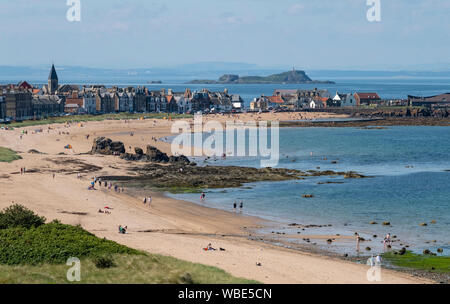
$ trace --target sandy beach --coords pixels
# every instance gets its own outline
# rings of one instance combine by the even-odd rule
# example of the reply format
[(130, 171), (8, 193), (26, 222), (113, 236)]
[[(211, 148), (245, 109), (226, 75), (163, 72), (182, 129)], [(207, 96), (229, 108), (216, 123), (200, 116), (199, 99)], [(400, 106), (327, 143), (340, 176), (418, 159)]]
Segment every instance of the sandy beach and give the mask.
[[(320, 255), (292, 250), (248, 239), (251, 229), (265, 225), (263, 220), (231, 213), (165, 197), (162, 193), (126, 189), (122, 194), (102, 187), (90, 192), (87, 187), (94, 177), (105, 175), (127, 175), (130, 163), (117, 157), (85, 154), (91, 149), (94, 137), (104, 136), (124, 143), (127, 151), (150, 144), (170, 155), (170, 145), (162, 141), (153, 142), (152, 137), (161, 138), (170, 135), (171, 120), (149, 120), (87, 122), (81, 124), (40, 126), (6, 131), (0, 129), (0, 146), (18, 151), (22, 159), (9, 163), (0, 163), (0, 210), (14, 202), (21, 204), (46, 217), (48, 221), (57, 219), (67, 224), (78, 225), (97, 235), (137, 249), (170, 256), (189, 261), (219, 267), (236, 276), (268, 283), (370, 283), (365, 276), (369, 266)], [(282, 121), (302, 118), (307, 119), (337, 117), (333, 114), (305, 113), (300, 117), (290, 113), (239, 115), (240, 120), (264, 120), (269, 119)], [(425, 279), (413, 277), (407, 274), (383, 269), (381, 283), (432, 283)], [(229, 116), (211, 115), (204, 120), (230, 121)], [(207, 251), (201, 250), (209, 244), (226, 251)], [(128, 226), (128, 233), (124, 235), (117, 233), (119, 225)], [(151, 195), (152, 205), (143, 206), (142, 198)], [(111, 214), (97, 213), (108, 206)], [(27, 174), (20, 174), (20, 167), (26, 167)], [(43, 154), (28, 153), (32, 148)], [(28, 134), (21, 137), (22, 130), (27, 130)], [(69, 144), (73, 146), (71, 150), (63, 148)], [(40, 128), (43, 132), (34, 132)], [(76, 177), (81, 171), (81, 178)]]

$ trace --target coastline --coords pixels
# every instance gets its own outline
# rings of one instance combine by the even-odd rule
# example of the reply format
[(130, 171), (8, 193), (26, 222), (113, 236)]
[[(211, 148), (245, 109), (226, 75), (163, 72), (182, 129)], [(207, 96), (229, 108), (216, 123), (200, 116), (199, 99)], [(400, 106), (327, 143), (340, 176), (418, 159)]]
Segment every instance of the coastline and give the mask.
[[(112, 175), (122, 173), (128, 167), (126, 162), (112, 156), (105, 156), (77, 154), (88, 151), (93, 142), (84, 138), (85, 134), (96, 136), (105, 136), (124, 141), (127, 146), (142, 146), (142, 133), (152, 129), (152, 136), (163, 137), (169, 135), (170, 122), (158, 120), (155, 128), (150, 121), (84, 123), (83, 128), (74, 124), (69, 127), (62, 125), (53, 125), (54, 129), (46, 133), (27, 135), (22, 141), (18, 141), (19, 131), (0, 131), (1, 145), (21, 152), (22, 159), (9, 164), (2, 165), (1, 173), (9, 176), (0, 180), (2, 187), (2, 194), (1, 208), (8, 206), (10, 201), (19, 202), (44, 215), (50, 220), (57, 218), (68, 224), (80, 224), (86, 229), (99, 236), (108, 238), (135, 248), (176, 257), (182, 259), (205, 264), (217, 266), (235, 275), (258, 280), (265, 283), (368, 283), (365, 274), (368, 267), (332, 257), (297, 251), (248, 239), (251, 229), (265, 225), (259, 218), (237, 216), (224, 211), (168, 198), (161, 193), (151, 192), (154, 201), (149, 209), (143, 206), (141, 200), (136, 197), (139, 193), (127, 189), (123, 195), (104, 189), (88, 192), (86, 187), (92, 177), (100, 175), (99, 171)], [(408, 275), (386, 270), (384, 283), (424, 283), (432, 281), (412, 277)], [(77, 162), (100, 166), (101, 170), (84, 172), (82, 180), (76, 179)], [(200, 250), (208, 244), (225, 248), (225, 252), (204, 253)], [(125, 236), (117, 235), (116, 228), (120, 223), (130, 226), (130, 234)], [(112, 214), (107, 216), (95, 212), (106, 205), (113, 207)], [(154, 145), (165, 152), (170, 154), (170, 144), (157, 141)], [(64, 151), (63, 146), (69, 143), (73, 145), (77, 153), (65, 150), (66, 155), (57, 155)], [(18, 166), (26, 166), (29, 173), (21, 177), (17, 171)], [(31, 149), (36, 149), (44, 154), (30, 154), (25, 152)], [(72, 213), (85, 211), (88, 216), (82, 216)], [(31, 188), (29, 192), (22, 192), (24, 185)], [(57, 172), (57, 177), (53, 180), (50, 172)], [(62, 171), (68, 167), (73, 173)], [(262, 263), (262, 267), (254, 266), (258, 262)], [(31, 134), (34, 127), (27, 128)], [(128, 135), (131, 131), (135, 132), (134, 136)], [(73, 164), (67, 161), (75, 158)], [(60, 135), (60, 131), (70, 133)], [(62, 159), (55, 164), (54, 159)], [(125, 126), (127, 131), (123, 132)]]

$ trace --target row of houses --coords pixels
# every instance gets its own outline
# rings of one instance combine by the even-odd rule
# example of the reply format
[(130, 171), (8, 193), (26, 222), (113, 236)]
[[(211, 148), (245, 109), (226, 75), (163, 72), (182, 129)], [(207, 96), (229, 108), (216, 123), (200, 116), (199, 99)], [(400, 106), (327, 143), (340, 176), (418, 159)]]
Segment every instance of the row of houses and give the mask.
[(0, 90), (0, 121), (11, 120), (20, 120), (41, 118), (51, 116), (55, 116), (64, 114), (64, 97), (53, 95), (32, 95), (32, 93), (26, 90), (19, 90), (16, 88), (13, 90)]
[(359, 92), (342, 94), (337, 91), (333, 98), (327, 90), (322, 90), (315, 89), (311, 90), (275, 90), (272, 96), (261, 96), (253, 100), (250, 104), (250, 110), (259, 110), (284, 109), (291, 110), (314, 109), (322, 109), (340, 107), (351, 107), (370, 106), (374, 107), (383, 106), (400, 106), (425, 107), (431, 109), (450, 108), (450, 93), (426, 97), (408, 96), (408, 99), (381, 99), (377, 93), (373, 92)]
[(196, 112), (221, 113), (243, 110), (243, 99), (238, 95), (230, 95), (226, 92), (211, 92), (207, 90), (192, 93), (188, 88), (183, 92), (175, 92), (162, 90), (158, 91), (151, 91), (144, 87), (125, 89), (102, 89), (90, 87), (72, 91), (68, 94), (51, 95), (39, 93), (35, 95), (29, 90), (19, 90), (16, 86), (15, 90), (3, 90), (0, 94), (0, 120), (17, 120), (36, 119), (67, 114), (100, 114), (124, 112), (141, 113), (145, 112), (164, 113), (192, 113)]
[(117, 87), (107, 88), (102, 85), (82, 86), (66, 84), (60, 85), (55, 67), (52, 65), (48, 79), (48, 83), (40, 88), (36, 88), (24, 81), (17, 84), (0, 86), (0, 120), (19, 120), (69, 114), (99, 114), (125, 112), (189, 113), (194, 112), (227, 112), (243, 110), (243, 99), (238, 95), (230, 95), (226, 89), (222, 92), (211, 92), (207, 90), (195, 91), (188, 89), (182, 92), (175, 92), (171, 89), (167, 90), (163, 89), (156, 91), (152, 91), (145, 87), (133, 87), (121, 88)]
[[(226, 113), (244, 110), (244, 102), (240, 95), (230, 94), (226, 88), (223, 92), (212, 92), (206, 89), (193, 92), (188, 88), (181, 92), (176, 92), (171, 89), (151, 90), (145, 87), (130, 87), (122, 88), (116, 87), (108, 88), (102, 85), (81, 86), (68, 84), (60, 85), (54, 64), (50, 71), (47, 84), (40, 88), (36, 88), (24, 81), (14, 85), (0, 85), (0, 120), (13, 120), (34, 119), (69, 114), (99, 114), (123, 112), (190, 113)], [(278, 109), (287, 110), (321, 109), (341, 107), (376, 106), (384, 105), (389, 106), (397, 106), (401, 105), (435, 107), (450, 107), (450, 93), (435, 96), (425, 97), (408, 96), (408, 100), (382, 100), (377, 93), (357, 92), (353, 94), (343, 94), (338, 92), (333, 96), (326, 90), (316, 88), (311, 90), (292, 90), (278, 89), (273, 92), (272, 96), (261, 95), (250, 103), (250, 111), (265, 111)]]
[(136, 88), (115, 88), (109, 89), (83, 88), (82, 92), (73, 91), (71, 95), (66, 98), (66, 112), (73, 113), (86, 113), (90, 114), (101, 113), (126, 112), (145, 112), (168, 113), (188, 113), (201, 111), (216, 112), (230, 112), (234, 110), (239, 110), (243, 108), (243, 99), (238, 95), (229, 95), (227, 91), (221, 92), (211, 92), (207, 90), (203, 90), (198, 92), (191, 92), (190, 88), (182, 92), (175, 92), (170, 89), (166, 92), (166, 90), (152, 91), (145, 87), (138, 87)]
[(436, 96), (422, 97), (408, 95), (408, 104), (411, 106), (420, 106), (429, 108), (433, 109), (446, 108), (450, 108), (450, 93), (444, 93), (446, 94), (434, 95)]
[(333, 107), (354, 107), (366, 105), (381, 105), (386, 101), (382, 101), (377, 93), (363, 93), (359, 92), (352, 94), (341, 94), (337, 92), (333, 98), (329, 93), (328, 90), (320, 90), (316, 88), (312, 90), (275, 90), (272, 96), (262, 96), (254, 99), (250, 104), (250, 110), (261, 110), (282, 109), (291, 110), (314, 109), (323, 109)]

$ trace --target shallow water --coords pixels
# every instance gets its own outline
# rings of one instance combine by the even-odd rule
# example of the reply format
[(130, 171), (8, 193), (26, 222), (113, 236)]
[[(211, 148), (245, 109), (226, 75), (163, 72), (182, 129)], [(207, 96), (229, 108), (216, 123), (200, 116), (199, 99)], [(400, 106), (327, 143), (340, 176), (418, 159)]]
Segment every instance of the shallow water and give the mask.
[[(332, 227), (308, 229), (300, 232), (305, 235), (324, 234), (334, 234), (351, 235), (358, 231), (364, 238), (373, 240), (361, 244), (362, 249), (369, 245), (372, 249), (371, 254), (383, 251), (381, 240), (389, 232), (400, 239), (393, 248), (401, 248), (400, 243), (409, 245), (411, 250), (421, 253), (423, 249), (432, 249), (443, 248), (446, 256), (450, 251), (450, 173), (444, 170), (450, 170), (450, 129), (446, 127), (426, 127), (408, 126), (383, 129), (364, 130), (355, 128), (290, 128), (280, 129), (280, 161), (278, 167), (306, 170), (320, 168), (320, 170), (348, 171), (352, 170), (373, 177), (365, 179), (350, 179), (323, 177), (316, 177), (303, 180), (247, 184), (241, 188), (208, 190), (205, 205), (231, 211), (234, 201), (243, 201), (245, 214), (254, 215), (279, 222), (286, 228), (288, 223), (313, 224), (331, 224)], [(225, 160), (209, 161), (209, 164), (250, 166), (259, 167), (260, 161), (259, 157), (229, 157)], [(339, 252), (354, 253), (355, 244), (351, 242), (334, 243), (330, 246), (323, 242), (316, 245)], [(173, 197), (199, 203), (199, 194), (169, 194)], [(296, 234), (299, 229), (284, 229), (279, 231)], [(314, 194), (314, 198), (304, 199), (302, 194)], [(387, 220), (393, 225), (386, 227), (380, 224)], [(425, 221), (429, 226), (418, 226)], [(376, 221), (378, 225), (370, 225), (371, 221)], [(205, 164), (197, 158), (200, 165)], [(336, 165), (330, 162), (337, 161)], [(375, 240), (373, 234), (378, 236)]]

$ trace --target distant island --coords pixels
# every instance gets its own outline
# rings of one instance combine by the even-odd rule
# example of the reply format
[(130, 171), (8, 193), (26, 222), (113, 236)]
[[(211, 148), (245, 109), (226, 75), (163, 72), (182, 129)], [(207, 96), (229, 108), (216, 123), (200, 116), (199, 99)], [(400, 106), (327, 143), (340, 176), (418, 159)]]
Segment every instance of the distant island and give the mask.
[(267, 76), (248, 76), (240, 77), (239, 75), (231, 74), (226, 74), (220, 77), (217, 81), (213, 80), (194, 80), (187, 83), (190, 84), (335, 84), (331, 81), (315, 81), (308, 77), (304, 71), (296, 71), (294, 68), (292, 71), (284, 72), (279, 74), (275, 74)]

